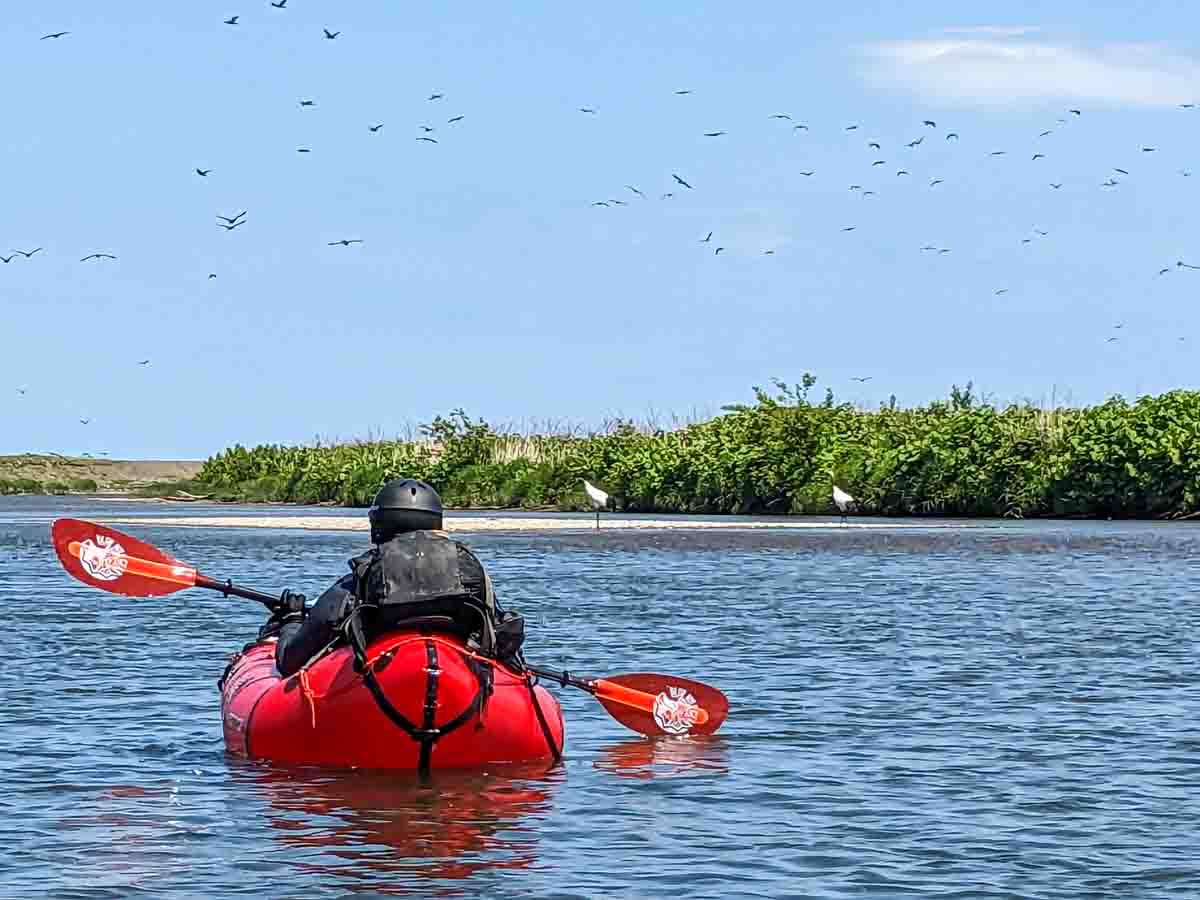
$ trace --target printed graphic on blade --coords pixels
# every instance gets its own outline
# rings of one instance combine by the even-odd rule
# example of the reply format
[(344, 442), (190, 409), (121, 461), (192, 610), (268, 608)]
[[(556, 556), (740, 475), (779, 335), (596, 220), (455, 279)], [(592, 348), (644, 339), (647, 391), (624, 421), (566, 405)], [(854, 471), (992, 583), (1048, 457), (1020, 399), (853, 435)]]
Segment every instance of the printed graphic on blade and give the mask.
[(97, 580), (110, 581), (120, 578), (125, 572), (128, 564), (124, 548), (111, 537), (104, 535), (96, 535), (95, 540), (89, 539), (82, 542), (79, 546), (79, 559), (86, 572)]
[(657, 695), (653, 708), (653, 717), (658, 726), (664, 731), (671, 734), (686, 734), (699, 720), (699, 711), (694, 696), (682, 687), (670, 686), (667, 690)]

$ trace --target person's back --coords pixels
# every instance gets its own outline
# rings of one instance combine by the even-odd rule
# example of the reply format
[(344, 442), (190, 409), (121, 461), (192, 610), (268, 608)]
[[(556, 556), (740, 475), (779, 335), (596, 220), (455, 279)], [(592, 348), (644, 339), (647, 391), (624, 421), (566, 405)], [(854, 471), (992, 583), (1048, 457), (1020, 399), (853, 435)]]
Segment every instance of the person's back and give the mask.
[(503, 614), (496, 605), (490, 582), (482, 563), (465, 545), (448, 537), (442, 529), (442, 505), (436, 491), (424, 482), (407, 479), (389, 482), (380, 489), (369, 512), (373, 549), (349, 561), (351, 572), (325, 591), (311, 610), (307, 610), (303, 596), (285, 592), (286, 609), (265, 625), (260, 637), (277, 630), (276, 663), (282, 676), (292, 675), (333, 643), (346, 641), (354, 648), (358, 664), (363, 661), (366, 644), (376, 635), (407, 623), (457, 634), (483, 654), (520, 664), (519, 649), (524, 636), (521, 617)]

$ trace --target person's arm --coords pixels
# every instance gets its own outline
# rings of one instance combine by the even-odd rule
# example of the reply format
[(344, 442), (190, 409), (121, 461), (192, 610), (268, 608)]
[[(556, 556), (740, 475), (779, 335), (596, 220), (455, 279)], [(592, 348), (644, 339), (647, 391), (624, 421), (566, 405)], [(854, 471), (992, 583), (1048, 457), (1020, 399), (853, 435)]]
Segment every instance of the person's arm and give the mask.
[(312, 609), (308, 611), (301, 622), (288, 622), (281, 629), (275, 655), (276, 665), (281, 675), (286, 678), (298, 671), (319, 651), (332, 641), (339, 626), (352, 607), (355, 597), (353, 590), (353, 576), (345, 576), (325, 591)]

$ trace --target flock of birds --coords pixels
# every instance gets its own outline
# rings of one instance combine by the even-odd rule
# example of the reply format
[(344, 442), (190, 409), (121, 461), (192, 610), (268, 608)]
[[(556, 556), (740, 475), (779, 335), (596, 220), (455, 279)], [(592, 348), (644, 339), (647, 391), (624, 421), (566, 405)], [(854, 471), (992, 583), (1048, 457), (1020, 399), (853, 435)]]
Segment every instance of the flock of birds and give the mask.
[[(892, 172), (890, 180), (914, 178), (916, 156), (928, 138), (937, 143), (958, 145), (961, 138), (958, 130), (942, 131), (934, 118), (921, 119), (918, 135), (907, 141), (897, 141), (896, 150), (914, 161), (894, 163), (881, 140), (866, 140), (861, 144), (870, 155), (867, 174)], [(600, 208), (620, 207), (649, 200), (648, 191), (631, 182), (623, 185), (624, 195), (591, 201), (590, 206)], [(669, 183), (649, 195), (657, 194), (660, 201), (670, 201), (681, 191), (697, 191), (696, 180), (682, 171), (671, 171)], [(788, 112), (776, 112), (764, 117), (799, 135), (812, 131), (808, 122), (798, 121)], [(216, 214), (215, 226), (233, 233), (247, 224), (247, 209), (230, 216)], [(848, 185), (848, 191), (864, 199), (875, 197), (882, 188), (864, 178)], [(1059, 127), (1085, 115), (1082, 109), (1065, 110), (1053, 126), (1038, 133), (1039, 140), (1051, 137)], [(1114, 166), (1099, 188), (1106, 190), (1116, 189), (1130, 174), (1130, 168)], [(716, 230), (710, 230), (696, 241), (720, 257), (728, 248), (716, 236)], [(27, 261), (44, 250), (43, 246), (28, 250), (10, 250), (9, 255), (0, 255), (0, 263), (7, 265), (19, 259)], [(106, 250), (93, 250), (80, 257), (79, 263), (116, 262), (119, 256)], [(1176, 270), (1200, 270), (1200, 265), (1178, 259), (1158, 269), (1158, 277)], [(419, 142), (438, 144), (437, 127), (423, 123), (414, 139)], [(730, 132), (722, 128), (698, 132), (705, 141), (718, 141), (729, 138)], [(365, 243), (359, 236), (325, 242), (328, 247), (348, 248)], [(937, 191), (951, 177), (944, 172), (937, 178), (926, 174), (928, 191)], [(919, 248), (921, 252), (941, 256), (952, 252), (952, 248), (927, 243)], [(1023, 245), (1049, 237), (1049, 231), (1035, 227), (1029, 235), (1020, 239)], [(319, 40), (338, 41), (344, 32), (323, 26)], [(843, 512), (854, 499), (834, 488), (834, 500)], [(205, 180), (215, 175), (214, 167), (193, 166), (194, 175)], [(68, 29), (44, 34), (39, 39), (58, 41), (73, 34)], [(850, 123), (841, 130), (850, 138), (866, 131), (859, 123)], [(241, 16), (236, 14), (222, 20), (228, 28), (242, 28)], [(818, 175), (814, 168), (796, 169), (797, 176), (810, 180)], [(578, 113), (587, 116), (600, 115), (596, 106), (578, 106)], [(268, 4), (277, 11), (287, 11), (289, 0), (273, 0)], [(297, 100), (300, 109), (311, 109), (318, 104), (312, 97)], [(384, 127), (383, 121), (364, 125), (369, 134), (378, 134)], [(447, 126), (455, 126), (467, 117), (460, 113), (444, 119)], [(1030, 163), (1046, 160), (1049, 153), (1040, 151), (1030, 153)], [(435, 90), (424, 99), (434, 105), (446, 97)], [(1140, 145), (1140, 155), (1157, 154), (1158, 146)], [(992, 158), (1008, 156), (1007, 149), (988, 150), (987, 156)], [(1009, 286), (996, 286), (991, 292), (998, 297), (1009, 293)], [(1063, 181), (1047, 181), (1047, 190), (1061, 191)], [(839, 225), (841, 233), (855, 232), (857, 224)], [(850, 379), (859, 384), (871, 382), (872, 376), (864, 375)], [(762, 256), (775, 256), (776, 247), (761, 248)], [(690, 88), (673, 91), (680, 98), (694, 93)], [(1116, 343), (1121, 336), (1112, 333), (1104, 343)], [(92, 423), (89, 415), (78, 418), (82, 426)], [(1196, 109), (1195, 103), (1178, 104), (1184, 110)], [(297, 153), (312, 153), (311, 147), (297, 147)], [(19, 396), (26, 396), (28, 387), (17, 388)], [(1190, 178), (1191, 171), (1184, 169), (1178, 174)], [(136, 361), (139, 366), (149, 365), (150, 359)], [(208, 272), (207, 279), (217, 279), (217, 272)], [(589, 496), (595, 497), (592, 486), (587, 484)], [(1113, 330), (1119, 332), (1124, 323), (1118, 323)]]

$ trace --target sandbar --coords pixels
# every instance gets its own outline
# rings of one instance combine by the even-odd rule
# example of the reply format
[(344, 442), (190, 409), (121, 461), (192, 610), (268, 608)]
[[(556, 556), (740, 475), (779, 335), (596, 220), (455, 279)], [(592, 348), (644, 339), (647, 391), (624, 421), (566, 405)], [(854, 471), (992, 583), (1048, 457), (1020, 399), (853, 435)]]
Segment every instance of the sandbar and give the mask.
[[(916, 520), (910, 524), (898, 522), (849, 521), (844, 526), (837, 520), (814, 520), (792, 519), (773, 521), (734, 519), (727, 521), (707, 519), (672, 519), (608, 516), (601, 518), (601, 530), (771, 529), (867, 529), (958, 528), (973, 527), (968, 523), (927, 523)], [(347, 532), (364, 532), (369, 529), (365, 513), (355, 516), (197, 516), (166, 517), (150, 516), (107, 519), (108, 523), (203, 528), (255, 528)], [(445, 530), (452, 532), (512, 531), (580, 531), (595, 529), (594, 519), (529, 516), (455, 516), (451, 514), (445, 517)]]

